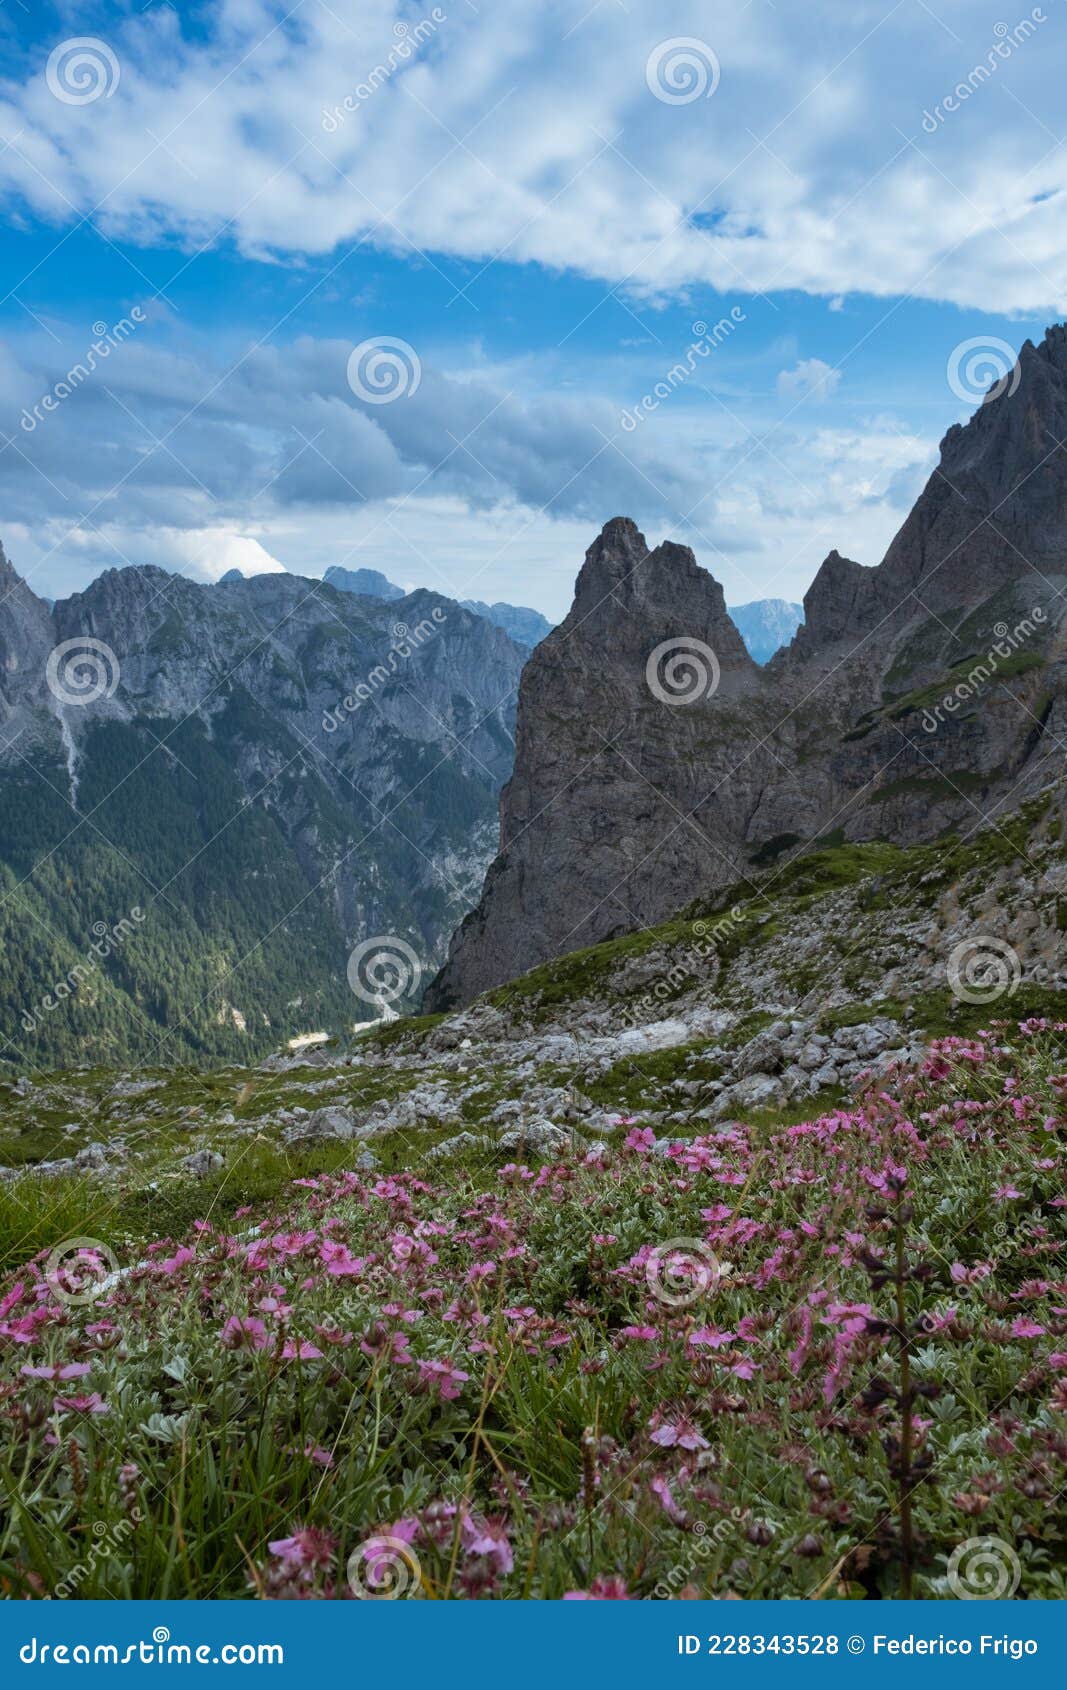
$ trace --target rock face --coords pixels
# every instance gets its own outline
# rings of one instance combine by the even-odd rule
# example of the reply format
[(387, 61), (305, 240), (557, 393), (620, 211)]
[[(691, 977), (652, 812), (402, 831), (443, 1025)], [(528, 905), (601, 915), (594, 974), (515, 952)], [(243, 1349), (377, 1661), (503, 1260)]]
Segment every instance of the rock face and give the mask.
[(0, 545), (0, 743), (10, 743), (19, 730), (20, 722), (15, 720), (23, 698), (31, 692), (39, 695), (44, 679), (47, 658), (55, 643), (52, 616), (49, 606), (35, 595), (13, 568)]
[[(450, 1007), (564, 952), (661, 920), (703, 891), (740, 883), (821, 839), (885, 839), (907, 845), (980, 824), (1010, 800), (1013, 808), (1059, 772), (1067, 730), (1064, 619), (1067, 604), (1067, 335), (1055, 326), (1038, 348), (1026, 342), (1014, 372), (992, 391), (966, 427), (953, 426), (942, 443), (940, 464), (877, 569), (830, 552), (804, 600), (804, 621), (788, 647), (757, 668), (726, 611), (721, 590), (685, 547), (667, 542), (651, 551), (632, 521), (611, 520), (587, 554), (569, 616), (530, 656), (520, 689), (515, 772), (502, 798), (500, 846), (479, 903), (453, 939), (448, 962), (426, 996), (427, 1008)], [(681, 657), (670, 686), (669, 642), (695, 653), (687, 672)], [(718, 683), (699, 687), (700, 665)]]
[[(107, 571), (84, 592), (50, 607), (35, 596), (0, 553), (0, 892), (1, 994), (10, 1011), (0, 1030), (27, 1061), (75, 1060), (91, 1038), (115, 1060), (144, 1057), (166, 1028), (165, 1056), (256, 1054), (309, 1027), (341, 1032), (377, 1013), (373, 1001), (354, 995), (346, 974), (349, 953), (365, 937), (397, 935), (427, 971), (443, 961), (448, 934), (475, 898), (493, 849), (497, 795), (512, 765), (514, 702), (524, 653), (500, 630), (451, 601), (421, 590), (387, 603), (279, 572), (204, 586), (147, 566)], [(93, 954), (94, 935), (125, 919), (135, 929)]]

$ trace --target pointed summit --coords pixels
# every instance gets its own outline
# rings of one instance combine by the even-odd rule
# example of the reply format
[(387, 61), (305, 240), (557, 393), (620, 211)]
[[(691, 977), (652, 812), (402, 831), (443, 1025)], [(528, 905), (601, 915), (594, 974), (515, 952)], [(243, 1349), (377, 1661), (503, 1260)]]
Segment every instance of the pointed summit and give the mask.
[(0, 544), (0, 721), (6, 724), (17, 701), (43, 689), (47, 657), (55, 642), (52, 612), (44, 601), (36, 596), (11, 564)]
[(556, 633), (559, 643), (579, 641), (583, 648), (603, 642), (616, 650), (638, 645), (646, 655), (659, 641), (675, 637), (694, 637), (712, 646), (721, 664), (744, 675), (755, 668), (726, 608), (723, 590), (711, 574), (699, 566), (691, 547), (667, 540), (651, 551), (643, 534), (629, 517), (612, 517), (588, 550), (576, 583), (574, 605)]
[(1067, 545), (1067, 327), (1051, 325), (1039, 346), (1025, 340), (1014, 363), (996, 342), (967, 354), (965, 341), (948, 360), (948, 380), (954, 391), (972, 395), (977, 407), (966, 424), (952, 424), (941, 442), (939, 462), (878, 567), (869, 569), (831, 551), (805, 597), (805, 624), (790, 650), (790, 658), (840, 657), (840, 648), (857, 648), (877, 627), (880, 643), (892, 642), (914, 618), (942, 617), (950, 628), (964, 611), (1007, 591), (1030, 603), (1038, 602), (1050, 576), (1063, 576)]
[(774, 755), (752, 735), (747, 712), (761, 676), (726, 608), (722, 588), (685, 546), (667, 540), (652, 550), (633, 521), (618, 516), (609, 521), (585, 554), (571, 611), (527, 660), (520, 683), (515, 772), (501, 800), (501, 851), (489, 875), (481, 904), (455, 936), (448, 964), (426, 997), (432, 1008), (463, 1000), (547, 958), (665, 915), (680, 903), (699, 863), (698, 878), (744, 862), (743, 847), (733, 823), (724, 825), (725, 798), (708, 803), (708, 788), (730, 786), (740, 742), (750, 740), (740, 779), (745, 793), (734, 809), (746, 814), (773, 773)]

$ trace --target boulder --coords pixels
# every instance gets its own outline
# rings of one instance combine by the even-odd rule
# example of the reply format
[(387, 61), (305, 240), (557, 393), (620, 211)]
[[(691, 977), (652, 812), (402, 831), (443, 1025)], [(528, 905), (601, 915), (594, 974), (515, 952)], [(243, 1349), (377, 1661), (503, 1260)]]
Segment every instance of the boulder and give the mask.
[(545, 1119), (535, 1119), (503, 1133), (497, 1142), (500, 1149), (514, 1152), (523, 1151), (545, 1157), (556, 1156), (583, 1145), (583, 1141), (574, 1133)]
[(777, 1074), (785, 1064), (781, 1035), (773, 1028), (767, 1028), (760, 1031), (739, 1050), (735, 1063), (735, 1072), (741, 1077), (759, 1073)]
[(287, 1130), (285, 1134), (286, 1141), (307, 1140), (351, 1140), (370, 1135), (358, 1123), (352, 1110), (336, 1105), (329, 1105), (316, 1110)]
[(201, 1178), (219, 1171), (225, 1166), (225, 1158), (221, 1153), (207, 1148), (202, 1148), (183, 1158), (182, 1166), (188, 1173)]
[(726, 1088), (717, 1099), (712, 1112), (712, 1119), (720, 1120), (746, 1110), (754, 1110), (776, 1105), (784, 1101), (785, 1090), (781, 1079), (765, 1073), (755, 1073)]
[(460, 1153), (473, 1150), (488, 1153), (496, 1148), (494, 1141), (486, 1136), (464, 1131), (448, 1139), (441, 1141), (426, 1152), (427, 1161), (435, 1161), (447, 1158)]

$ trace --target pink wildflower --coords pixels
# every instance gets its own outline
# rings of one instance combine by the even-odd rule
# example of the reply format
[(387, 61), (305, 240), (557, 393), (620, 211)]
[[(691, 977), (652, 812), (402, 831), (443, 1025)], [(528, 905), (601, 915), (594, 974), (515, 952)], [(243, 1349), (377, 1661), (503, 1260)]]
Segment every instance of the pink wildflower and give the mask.
[(1048, 1331), (1046, 1327), (1027, 1317), (1018, 1317), (1013, 1321), (1011, 1330), (1014, 1337), (1021, 1338), (1035, 1338), (1043, 1335)]
[(679, 1414), (673, 1421), (665, 1421), (656, 1425), (657, 1416), (649, 1423), (657, 1428), (652, 1432), (650, 1441), (664, 1448), (677, 1447), (692, 1451), (710, 1447), (708, 1442), (699, 1431), (688, 1416)]
[(325, 1530), (315, 1527), (299, 1527), (291, 1536), (267, 1543), (269, 1552), (279, 1558), (290, 1568), (299, 1569), (332, 1566), (336, 1552), (336, 1540)]
[(56, 1414), (67, 1411), (99, 1415), (110, 1413), (109, 1407), (97, 1392), (88, 1394), (54, 1397), (53, 1410)]
[(513, 1557), (504, 1522), (497, 1518), (489, 1518), (478, 1515), (465, 1515), (462, 1522), (462, 1539), (464, 1547), (469, 1554), (487, 1556), (494, 1561), (498, 1572), (503, 1575), (512, 1571)]
[(594, 1577), (588, 1591), (575, 1590), (566, 1592), (562, 1600), (631, 1600), (625, 1581), (621, 1575), (611, 1575)]
[(450, 1400), (459, 1397), (461, 1384), (470, 1379), (469, 1373), (459, 1370), (448, 1358), (438, 1358), (418, 1361), (419, 1385), (436, 1392), (441, 1398)]

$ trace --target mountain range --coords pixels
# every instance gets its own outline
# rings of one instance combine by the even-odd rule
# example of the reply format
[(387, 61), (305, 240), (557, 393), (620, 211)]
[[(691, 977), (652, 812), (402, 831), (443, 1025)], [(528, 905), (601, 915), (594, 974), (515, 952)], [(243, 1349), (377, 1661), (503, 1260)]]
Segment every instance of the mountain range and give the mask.
[(472, 902), (493, 849), (498, 790), (511, 768), (515, 693), (524, 653), (502, 631), (448, 599), (422, 589), (388, 603), (280, 572), (204, 586), (149, 566), (107, 571), (81, 593), (50, 606), (35, 596), (0, 552), (0, 987), (6, 1060), (47, 1064), (92, 1051), (94, 1061), (212, 1059), (270, 1048), (307, 1030), (340, 1030), (378, 1014), (380, 996), (361, 978), (349, 985), (349, 959), (356, 944), (382, 933), (401, 939), (409, 989), (444, 956), (448, 933)]
[[(410, 1008), (433, 971), (426, 1007), (448, 1008), (562, 954), (663, 920), (694, 898), (777, 872), (813, 845), (884, 840), (907, 845), (1000, 825), (1061, 768), (1065, 728), (1063, 615), (1067, 551), (1067, 331), (1055, 326), (942, 442), (940, 462), (878, 567), (866, 568), (832, 550), (816, 575), (791, 640), (761, 664), (759, 638), (778, 639), (798, 610), (773, 600), (727, 612), (721, 587), (682, 544), (649, 545), (633, 521), (614, 517), (588, 549), (569, 616), (556, 628), (520, 606), (461, 604), (421, 588), (407, 595), (375, 571), (332, 571), (324, 582), (277, 573), (200, 585), (149, 566), (107, 571), (81, 593), (52, 605), (35, 595), (0, 552), (0, 973), (7, 1061), (57, 1062), (89, 1047), (103, 1059), (224, 1059), (312, 1031), (341, 1031), (375, 1016), (391, 998)], [(401, 991), (384, 995), (351, 969), (357, 948), (383, 935), (400, 950)]]
[[(803, 607), (782, 599), (766, 599), (730, 608), (730, 614), (754, 660), (762, 665), (792, 639), (803, 619)], [(554, 625), (539, 611), (501, 601), (490, 603), (474, 600), (460, 600), (462, 606), (505, 630), (517, 645), (529, 651), (550, 633)], [(340, 590), (392, 602), (405, 596), (404, 590), (379, 571), (367, 568), (353, 570), (340, 566), (328, 566), (322, 579)], [(240, 570), (233, 568), (221, 577), (221, 583), (231, 583), (245, 578)]]
[(587, 553), (569, 616), (535, 650), (522, 673), (515, 770), (502, 798), (500, 847), (479, 902), (453, 940), (448, 963), (426, 996), (431, 1010), (463, 1002), (551, 958), (660, 920), (713, 888), (738, 884), (816, 844), (882, 839), (906, 845), (994, 825), (1061, 770), (1067, 729), (1064, 634), (1067, 535), (1067, 330), (1055, 325), (1038, 347), (1027, 340), (1011, 373), (992, 386), (972, 419), (947, 431), (936, 468), (878, 567), (869, 568), (831, 551), (804, 598), (804, 621), (789, 645), (760, 668), (747, 651), (717, 583), (686, 547), (668, 542), (651, 549), (631, 519), (610, 520)]

